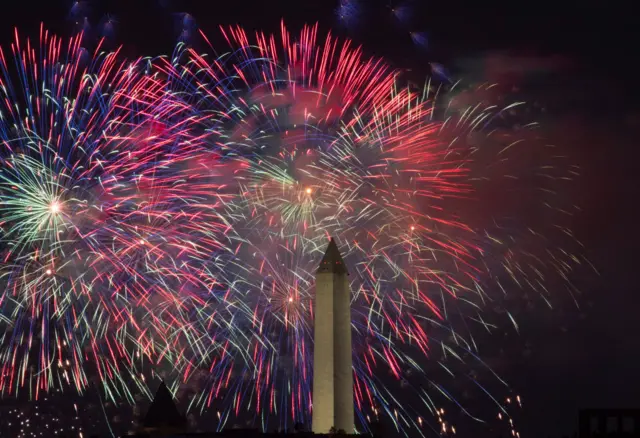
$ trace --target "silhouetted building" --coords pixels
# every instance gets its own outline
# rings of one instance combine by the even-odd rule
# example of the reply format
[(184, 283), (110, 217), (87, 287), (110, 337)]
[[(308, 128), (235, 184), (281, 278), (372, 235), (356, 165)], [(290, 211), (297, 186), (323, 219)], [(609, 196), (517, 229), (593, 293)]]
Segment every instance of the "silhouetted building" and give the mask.
[(158, 389), (151, 405), (145, 417), (142, 428), (141, 435), (156, 436), (178, 436), (187, 432), (187, 422), (185, 417), (180, 414), (173, 400), (173, 397), (163, 381)]
[[(342, 438), (355, 437), (355, 435), (350, 435), (338, 433), (332, 434), (314, 434), (311, 432), (292, 432), (264, 433), (259, 430), (253, 429), (226, 429), (220, 432), (198, 433), (177, 433), (160, 435), (153, 433), (144, 433), (138, 434), (133, 437), (129, 436), (129, 438), (153, 438), (161, 436), (164, 438), (281, 438), (285, 436), (295, 436), (295, 438)], [(358, 438), (374, 438), (369, 435), (357, 435)]]
[(640, 437), (640, 410), (636, 409), (589, 409), (580, 411), (579, 416), (579, 438), (612, 437)]

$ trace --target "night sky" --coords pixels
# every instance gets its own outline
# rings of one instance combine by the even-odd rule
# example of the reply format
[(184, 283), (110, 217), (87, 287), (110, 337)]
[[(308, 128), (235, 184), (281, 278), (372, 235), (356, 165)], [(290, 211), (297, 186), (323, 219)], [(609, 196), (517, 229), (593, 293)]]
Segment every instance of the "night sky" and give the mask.
[[(510, 332), (483, 341), (500, 343), (499, 348), (487, 344), (488, 360), (523, 398), (525, 410), (520, 425), (524, 437), (572, 434), (580, 407), (640, 407), (640, 380), (637, 373), (640, 357), (637, 272), (638, 219), (637, 140), (640, 129), (640, 116), (633, 79), (637, 71), (628, 55), (635, 56), (637, 31), (630, 31), (632, 13), (613, 7), (584, 6), (583, 2), (415, 1), (407, 24), (399, 24), (390, 17), (389, 1), (363, 0), (355, 21), (346, 26), (335, 17), (336, 0), (290, 1), (137, 0), (119, 1), (83, 1), (82, 15), (88, 17), (89, 35), (100, 35), (100, 23), (108, 13), (118, 22), (108, 38), (113, 46), (124, 44), (124, 53), (130, 56), (155, 55), (171, 51), (180, 31), (181, 13), (188, 12), (208, 35), (216, 34), (218, 24), (240, 24), (249, 29), (277, 30), (282, 17), (291, 30), (305, 23), (319, 22), (322, 29), (355, 40), (367, 54), (384, 58), (395, 67), (410, 70), (419, 78), (428, 75), (430, 61), (444, 65), (452, 75), (478, 81), (496, 81), (520, 89), (527, 99), (537, 101), (547, 108), (541, 120), (555, 142), (567, 148), (583, 170), (575, 201), (584, 210), (574, 223), (575, 232), (601, 276), (586, 272), (577, 282), (584, 293), (578, 298), (579, 309), (569, 300), (559, 300), (554, 311), (541, 306), (519, 312), (520, 333)], [(3, 46), (11, 40), (14, 25), (25, 35), (36, 36), (41, 21), (58, 34), (69, 35), (77, 28), (78, 16), (71, 14), (71, 1), (13, 1), (0, 12), (0, 42)], [(408, 34), (423, 31), (428, 44), (415, 45)]]

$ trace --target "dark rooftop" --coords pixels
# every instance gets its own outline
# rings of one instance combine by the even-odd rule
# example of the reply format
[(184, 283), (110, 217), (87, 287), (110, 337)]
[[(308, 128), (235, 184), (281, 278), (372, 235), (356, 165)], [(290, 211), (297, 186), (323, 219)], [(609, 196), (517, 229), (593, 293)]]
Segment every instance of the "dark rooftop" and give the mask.
[(186, 420), (179, 412), (174, 402), (171, 393), (163, 381), (158, 389), (144, 420), (143, 426), (147, 429), (164, 429), (168, 428), (180, 430), (186, 427)]

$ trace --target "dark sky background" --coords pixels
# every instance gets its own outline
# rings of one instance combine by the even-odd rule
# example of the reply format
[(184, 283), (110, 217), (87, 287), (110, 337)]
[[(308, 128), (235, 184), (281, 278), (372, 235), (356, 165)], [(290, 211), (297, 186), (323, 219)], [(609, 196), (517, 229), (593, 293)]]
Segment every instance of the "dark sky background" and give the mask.
[[(180, 31), (181, 13), (188, 12), (209, 36), (217, 32), (217, 24), (241, 24), (248, 29), (276, 30), (282, 17), (291, 30), (304, 23), (320, 22), (321, 28), (355, 40), (369, 54), (386, 58), (396, 68), (410, 68), (419, 76), (429, 73), (429, 62), (438, 62), (458, 76), (479, 80), (497, 81), (521, 87), (530, 98), (543, 103), (548, 108), (544, 121), (556, 143), (564, 145), (584, 170), (577, 201), (584, 213), (576, 219), (575, 231), (600, 274), (578, 280), (584, 293), (579, 299), (580, 309), (563, 302), (553, 312), (537, 306), (534, 312), (522, 316), (522, 330), (496, 342), (504, 342), (499, 371), (523, 397), (525, 409), (520, 427), (526, 433), (522, 438), (572, 433), (580, 407), (640, 407), (640, 341), (638, 282), (638, 182), (637, 139), (640, 132), (640, 115), (634, 82), (637, 32), (632, 26), (632, 11), (621, 8), (622, 1), (596, 7), (597, 2), (551, 1), (524, 2), (415, 0), (407, 25), (392, 20), (387, 1), (362, 0), (358, 23), (345, 27), (335, 17), (336, 0), (297, 1), (139, 0), (107, 0), (82, 3), (79, 14), (73, 15), (71, 1), (12, 1), (0, 14), (0, 42), (4, 45), (12, 38), (13, 26), (20, 27), (21, 33), (36, 36), (41, 21), (58, 34), (70, 35), (79, 17), (87, 15), (90, 35), (102, 32), (99, 23), (109, 13), (117, 22), (109, 37), (114, 44), (124, 44), (127, 56), (154, 55), (170, 52)], [(415, 46), (409, 36), (410, 31), (426, 32), (428, 47)]]

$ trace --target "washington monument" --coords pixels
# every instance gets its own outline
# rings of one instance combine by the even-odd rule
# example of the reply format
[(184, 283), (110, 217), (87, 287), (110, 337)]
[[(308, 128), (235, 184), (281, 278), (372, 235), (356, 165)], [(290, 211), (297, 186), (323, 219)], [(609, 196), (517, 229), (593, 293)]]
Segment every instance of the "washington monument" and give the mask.
[(312, 427), (313, 432), (327, 434), (333, 426), (337, 430), (343, 430), (347, 433), (354, 433), (354, 411), (350, 304), (351, 296), (347, 270), (335, 241), (331, 239), (316, 274), (314, 341), (314, 365)]

